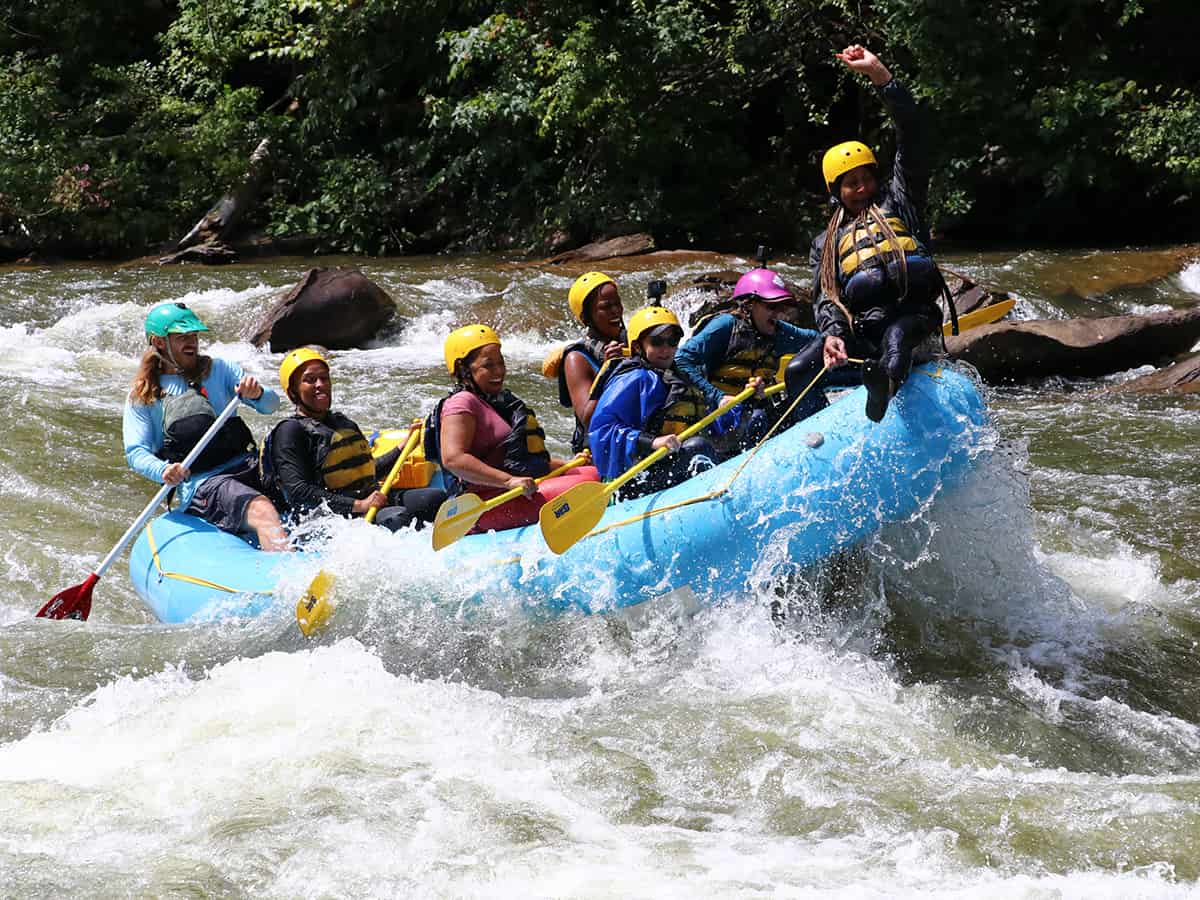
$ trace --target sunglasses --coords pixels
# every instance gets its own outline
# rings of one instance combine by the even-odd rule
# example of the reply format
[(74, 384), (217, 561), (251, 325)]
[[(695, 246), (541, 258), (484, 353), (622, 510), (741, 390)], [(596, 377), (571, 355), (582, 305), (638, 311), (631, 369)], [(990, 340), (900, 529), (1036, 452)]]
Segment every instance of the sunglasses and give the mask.
[(676, 336), (669, 337), (657, 336), (649, 336), (646, 340), (650, 347), (659, 348), (669, 346), (674, 348), (679, 346), (680, 341), (680, 337)]

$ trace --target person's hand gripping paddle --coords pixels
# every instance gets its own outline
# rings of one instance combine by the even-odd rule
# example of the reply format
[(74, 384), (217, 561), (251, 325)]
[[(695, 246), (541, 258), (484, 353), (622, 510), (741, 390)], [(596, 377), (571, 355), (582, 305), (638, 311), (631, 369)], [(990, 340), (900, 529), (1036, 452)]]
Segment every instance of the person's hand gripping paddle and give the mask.
[[(59, 592), (38, 611), (36, 616), (54, 619), (72, 618), (86, 621), (91, 611), (93, 587), (154, 513), (156, 509), (175, 485), (165, 483), (93, 573), (82, 583)], [(227, 421), (232, 417), (241, 398), (235, 395), (213, 423), (183, 460), (180, 466), (187, 471)]]
[[(435, 519), (432, 538), (433, 550), (438, 551), (455, 542), (468, 533), (484, 513), (520, 496), (524, 493), (521, 488), (514, 488), (484, 502), (475, 493), (465, 493), (445, 501), (439, 509)], [(584, 452), (546, 475), (536, 479), (535, 484), (545, 480), (562, 474), (570, 469), (590, 461), (590, 455)]]

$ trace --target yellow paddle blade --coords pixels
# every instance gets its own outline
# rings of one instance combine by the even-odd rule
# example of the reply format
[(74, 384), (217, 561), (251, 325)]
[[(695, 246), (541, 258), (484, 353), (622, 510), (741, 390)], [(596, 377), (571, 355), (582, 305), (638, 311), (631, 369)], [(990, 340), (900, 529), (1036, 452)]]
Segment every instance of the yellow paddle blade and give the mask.
[[(960, 333), (969, 329), (992, 323), (1002, 318), (1015, 307), (1016, 301), (1011, 299), (975, 310), (971, 313), (960, 316), (958, 320)], [(949, 337), (952, 333), (952, 323), (948, 322), (943, 325), (943, 334)]]
[(460, 539), (471, 530), (485, 510), (483, 502), (479, 496), (473, 493), (466, 493), (446, 500), (440, 507), (435, 518), (432, 537), (433, 550), (438, 551)]
[(296, 615), (298, 626), (305, 637), (309, 637), (326, 624), (332, 615), (335, 607), (330, 598), (335, 582), (334, 576), (321, 569), (312, 580), (305, 594), (298, 602), (296, 608)]
[(556, 554), (561, 554), (592, 530), (602, 517), (611, 491), (601, 482), (582, 482), (542, 506), (539, 515), (539, 524), (548, 547)]

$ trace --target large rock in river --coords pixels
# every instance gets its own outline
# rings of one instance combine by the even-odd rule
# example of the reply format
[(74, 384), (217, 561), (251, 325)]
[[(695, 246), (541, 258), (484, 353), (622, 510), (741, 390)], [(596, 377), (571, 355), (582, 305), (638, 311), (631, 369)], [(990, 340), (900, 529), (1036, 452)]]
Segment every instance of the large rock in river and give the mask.
[(271, 352), (283, 352), (309, 344), (317, 344), (330, 349), (347, 349), (365, 346), (395, 314), (395, 303), (386, 292), (356, 269), (336, 268), (313, 268), (281, 298), (274, 303), (245, 336), (258, 347), (269, 342)]
[(984, 379), (990, 382), (1016, 381), (1053, 376), (1101, 376), (1149, 364), (1158, 365), (1191, 350), (1200, 339), (1200, 307), (1151, 314), (1084, 319), (1002, 322), (969, 330), (956, 337), (946, 337), (946, 345), (951, 355), (969, 362), (977, 368)]
[(1109, 391), (1121, 393), (1154, 393), (1161, 392), (1177, 394), (1200, 393), (1200, 353), (1167, 367), (1129, 381), (1110, 387)]
[(654, 250), (655, 246), (653, 238), (649, 234), (639, 233), (621, 236), (591, 243), (579, 248), (558, 254), (546, 260), (543, 264), (556, 265), (577, 262), (592, 262), (621, 257), (646, 254)]

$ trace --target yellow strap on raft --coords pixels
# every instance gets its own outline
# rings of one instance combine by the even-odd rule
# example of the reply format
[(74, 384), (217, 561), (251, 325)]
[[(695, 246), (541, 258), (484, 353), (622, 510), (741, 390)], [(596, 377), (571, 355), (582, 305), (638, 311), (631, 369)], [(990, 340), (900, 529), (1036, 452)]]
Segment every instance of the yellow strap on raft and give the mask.
[(157, 542), (154, 537), (152, 529), (153, 523), (149, 523), (145, 529), (155, 566), (158, 571), (160, 581), (164, 578), (169, 578), (230, 593), (254, 593), (251, 591), (245, 591), (191, 576), (185, 574), (165, 571), (162, 567), (158, 552)]

